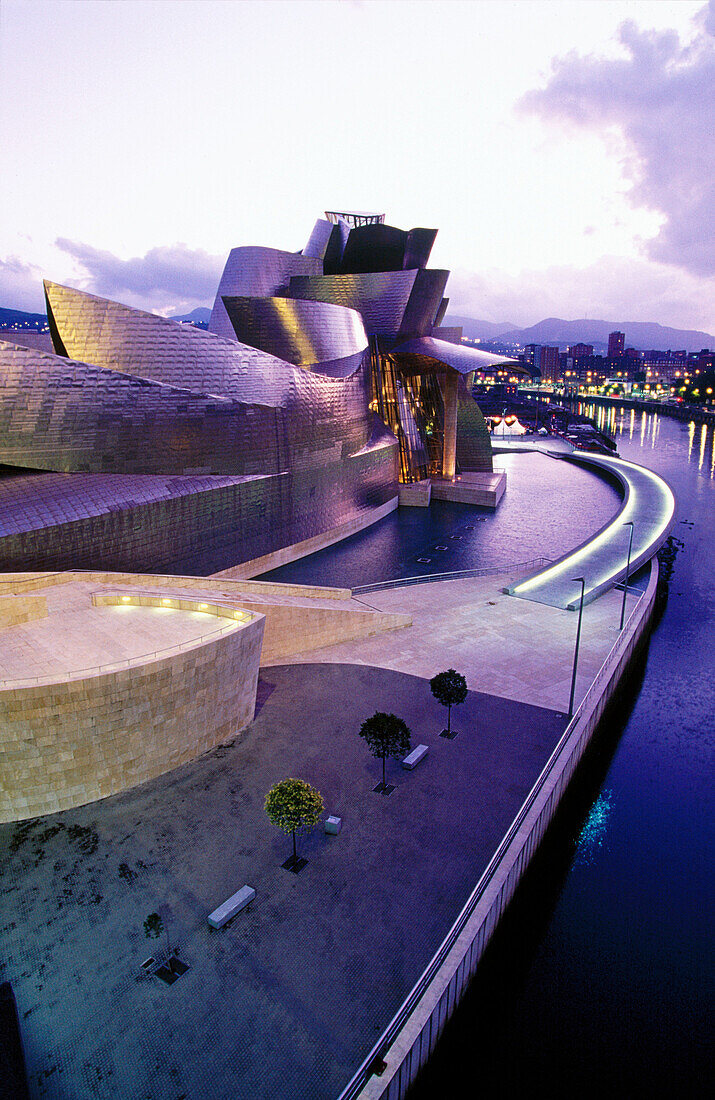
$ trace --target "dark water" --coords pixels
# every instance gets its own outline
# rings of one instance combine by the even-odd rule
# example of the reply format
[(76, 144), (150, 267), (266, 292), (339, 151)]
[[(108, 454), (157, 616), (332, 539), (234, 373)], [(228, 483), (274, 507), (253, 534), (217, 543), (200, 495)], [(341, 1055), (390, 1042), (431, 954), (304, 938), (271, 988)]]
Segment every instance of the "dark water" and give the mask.
[(470, 1092), (488, 1097), (532, 1096), (544, 1090), (554, 1097), (697, 1097), (710, 1095), (712, 1084), (713, 926), (712, 803), (715, 714), (715, 596), (715, 478), (712, 430), (648, 414), (583, 408), (616, 436), (621, 455), (654, 469), (668, 479), (678, 499), (674, 534), (683, 544), (675, 563), (667, 606), (651, 638), (647, 661), (631, 678), (618, 705), (613, 708), (569, 798), (469, 991), (414, 1091), (414, 1100), (461, 1093), (465, 1073), (475, 1082)]
[[(710, 1095), (712, 1080), (711, 1014), (713, 999), (712, 751), (715, 728), (715, 460), (712, 429), (643, 413), (582, 407), (616, 437), (620, 454), (665, 475), (678, 498), (674, 536), (684, 543), (675, 561), (668, 602), (651, 638), (647, 661), (634, 671), (606, 721), (470, 989), (413, 1093), (415, 1100), (456, 1096), (505, 1097), (692, 1097)], [(576, 469), (533, 454), (499, 458), (509, 470), (509, 491), (497, 513), (467, 532), (476, 510), (446, 505), (423, 512), (403, 512), (346, 544), (272, 573), (292, 579), (350, 584), (439, 568), (454, 569), (521, 560), (536, 555), (555, 556), (597, 528), (616, 506), (615, 492)], [(465, 536), (452, 550), (430, 554), (430, 547), (455, 531)], [(415, 556), (432, 556), (433, 565), (416, 567)]]
[[(332, 547), (264, 574), (261, 579), (279, 579), (296, 583), (320, 583), (347, 587), (405, 576), (513, 564), (540, 556), (555, 558), (597, 530), (620, 507), (620, 496), (614, 488), (582, 469), (540, 454), (497, 455), (495, 465), (507, 471), (507, 490), (496, 511), (446, 502), (434, 502), (428, 509), (414, 508), (400, 509), (372, 527)], [(435, 550), (437, 545), (446, 546), (446, 550)]]

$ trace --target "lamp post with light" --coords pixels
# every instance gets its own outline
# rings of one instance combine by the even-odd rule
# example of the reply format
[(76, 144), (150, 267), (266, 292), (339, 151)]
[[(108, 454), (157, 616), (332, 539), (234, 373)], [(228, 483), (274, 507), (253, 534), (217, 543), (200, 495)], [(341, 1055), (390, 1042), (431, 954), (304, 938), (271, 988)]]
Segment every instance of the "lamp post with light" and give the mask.
[(575, 646), (571, 688), (568, 712), (568, 717), (572, 717), (576, 682), (577, 668), (579, 649), (582, 618), (585, 587), (585, 579), (581, 577), (572, 579), (581, 584), (581, 589), (577, 630)]
[(622, 631), (624, 624), (626, 603), (627, 591), (630, 569), (630, 564), (634, 526), (633, 521), (627, 521), (623, 526), (629, 526), (630, 529), (626, 571), (625, 576), (619, 631)]

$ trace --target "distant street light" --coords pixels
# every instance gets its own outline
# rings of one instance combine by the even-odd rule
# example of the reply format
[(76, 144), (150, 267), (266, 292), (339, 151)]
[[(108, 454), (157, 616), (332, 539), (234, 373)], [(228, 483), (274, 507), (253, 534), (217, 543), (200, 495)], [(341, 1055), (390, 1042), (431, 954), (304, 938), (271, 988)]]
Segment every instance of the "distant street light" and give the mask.
[(585, 579), (581, 577), (572, 579), (581, 584), (581, 589), (577, 630), (574, 657), (570, 698), (568, 712), (567, 716), (570, 718), (573, 713), (573, 709), (576, 681), (578, 657), (582, 619), (584, 595), (585, 591)]
[(627, 521), (623, 526), (629, 526), (630, 530), (628, 551), (626, 571), (623, 592), (623, 596), (620, 621), (619, 631), (622, 631), (624, 624), (627, 591), (630, 569), (630, 564), (633, 536), (634, 525), (632, 521)]

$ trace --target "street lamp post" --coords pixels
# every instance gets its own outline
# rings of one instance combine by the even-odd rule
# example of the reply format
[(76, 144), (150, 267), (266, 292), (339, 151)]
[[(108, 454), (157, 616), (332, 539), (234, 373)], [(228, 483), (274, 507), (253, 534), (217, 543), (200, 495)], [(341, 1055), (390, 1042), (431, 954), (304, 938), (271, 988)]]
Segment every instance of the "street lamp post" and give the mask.
[(622, 631), (624, 624), (626, 603), (627, 591), (630, 569), (630, 562), (633, 538), (633, 533), (634, 525), (632, 521), (628, 521), (622, 525), (630, 527), (627, 562), (623, 593), (619, 631)]
[(571, 688), (568, 712), (568, 717), (572, 717), (576, 682), (577, 668), (579, 649), (585, 587), (585, 579), (582, 577), (573, 579), (581, 584), (581, 589), (577, 630), (575, 646)]

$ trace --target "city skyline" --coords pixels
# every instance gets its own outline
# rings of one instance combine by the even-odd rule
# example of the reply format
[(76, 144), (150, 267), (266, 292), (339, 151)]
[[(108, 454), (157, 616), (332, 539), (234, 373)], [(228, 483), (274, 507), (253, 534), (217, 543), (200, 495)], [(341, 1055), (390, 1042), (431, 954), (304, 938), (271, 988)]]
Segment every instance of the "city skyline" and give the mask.
[[(712, 194), (707, 102), (712, 78), (715, 5), (685, 2), (578, 4), (549, 3), (515, 4), (304, 3), (58, 4), (6, 0), (0, 9), (1, 95), (8, 171), (0, 185), (5, 220), (0, 230), (0, 304), (19, 309), (42, 309), (41, 276), (164, 314), (208, 305), (227, 253), (239, 240), (300, 249), (303, 225), (320, 213), (315, 202), (385, 210), (391, 224), (440, 225), (434, 264), (452, 267), (451, 310), (524, 327), (550, 315), (642, 321), (714, 331), (711, 260), (707, 246)], [(391, 57), (369, 81), (371, 49)]]

